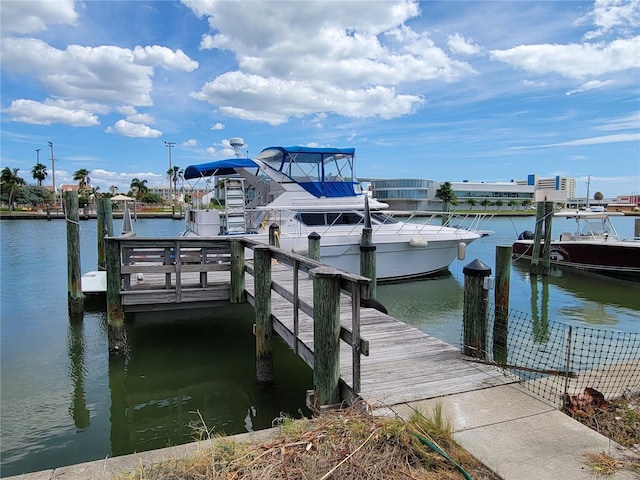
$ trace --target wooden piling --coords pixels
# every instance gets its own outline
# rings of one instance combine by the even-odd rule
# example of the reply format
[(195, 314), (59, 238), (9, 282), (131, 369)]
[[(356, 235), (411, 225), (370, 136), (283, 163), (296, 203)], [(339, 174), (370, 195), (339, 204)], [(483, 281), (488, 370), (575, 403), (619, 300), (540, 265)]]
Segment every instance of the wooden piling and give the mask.
[(320, 261), (320, 244), (321, 236), (317, 232), (313, 232), (308, 235), (308, 257), (313, 260)]
[(245, 303), (246, 299), (245, 284), (245, 256), (243, 243), (237, 240), (233, 240), (230, 242), (231, 254), (231, 280), (230, 303)]
[(338, 271), (329, 267), (319, 267), (310, 271), (313, 279), (314, 337), (314, 386), (315, 390), (314, 401), (316, 407), (339, 403), (340, 399), (339, 383), (340, 375), (340, 275)]
[(369, 278), (371, 280), (370, 289), (370, 298), (376, 298), (377, 292), (376, 250), (376, 246), (371, 241), (372, 236), (371, 229), (364, 228), (362, 234), (362, 240), (360, 246), (360, 274), (365, 277)]
[(96, 203), (97, 213), (97, 237), (98, 259), (98, 271), (106, 271), (106, 256), (105, 237), (113, 237), (113, 220), (112, 207), (110, 198), (102, 197), (97, 199)]
[(80, 249), (79, 244), (80, 240), (79, 227), (79, 201), (77, 192), (65, 192), (64, 197), (66, 215), (67, 237), (67, 272), (68, 310), (71, 318), (83, 316), (84, 306), (81, 277)]
[(485, 287), (485, 279), (491, 275), (491, 268), (477, 259), (463, 268), (464, 280), (463, 330), (463, 351), (465, 355), (486, 359), (487, 343), (488, 301), (488, 291)]
[(508, 335), (509, 303), (510, 273), (511, 269), (512, 246), (496, 246), (496, 268), (494, 298), (495, 312), (495, 317), (493, 333), (493, 353), (494, 361), (500, 363), (507, 363), (508, 353), (507, 339)]
[(271, 256), (269, 247), (265, 246), (256, 246), (254, 249), (254, 273), (255, 310), (256, 362), (256, 373), (257, 381), (261, 383), (269, 383), (273, 382), (272, 328), (271, 319)]
[(269, 245), (274, 246), (279, 248), (280, 246), (279, 233), (279, 225), (278, 225), (274, 223), (269, 226)]
[(108, 337), (108, 345), (109, 353), (115, 355), (124, 353), (125, 349), (124, 312), (121, 300), (121, 256), (119, 243), (115, 238), (110, 237), (105, 239), (106, 252), (107, 280), (107, 291), (106, 295), (107, 309)]
[(530, 272), (533, 276), (542, 273), (542, 269), (540, 265), (540, 253), (542, 237), (544, 217), (544, 202), (537, 202), (536, 207), (536, 222), (535, 233), (530, 268)]
[(552, 231), (552, 222), (554, 210), (554, 203), (546, 201), (544, 203), (544, 211), (545, 215), (544, 226), (544, 241), (545, 249), (544, 247), (543, 266), (543, 275), (548, 275), (550, 270), (551, 237)]

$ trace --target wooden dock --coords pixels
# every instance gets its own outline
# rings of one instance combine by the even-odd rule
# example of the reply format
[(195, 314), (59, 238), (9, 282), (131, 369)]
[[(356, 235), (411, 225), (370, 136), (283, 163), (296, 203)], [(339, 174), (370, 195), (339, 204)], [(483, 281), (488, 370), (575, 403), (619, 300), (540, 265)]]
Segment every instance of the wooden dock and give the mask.
[[(368, 298), (368, 279), (337, 270), (342, 292), (339, 296), (340, 326), (340, 399), (350, 403), (358, 396), (375, 408), (487, 388), (517, 381), (495, 367), (467, 361), (460, 350), (376, 309), (363, 307), (360, 300)], [(118, 240), (122, 262), (120, 266), (122, 307), (124, 311), (161, 310), (172, 308), (208, 307), (223, 303), (234, 303), (231, 299), (240, 282), (242, 289), (239, 297), (256, 307), (256, 285), (253, 262), (242, 259), (242, 272), (233, 269), (231, 240), (177, 239), (142, 239), (128, 238)], [(272, 328), (310, 367), (314, 368), (314, 283), (310, 273), (324, 267), (318, 262), (271, 247), (259, 245), (269, 253), (271, 276), (270, 316)], [(237, 238), (247, 256), (258, 245)]]

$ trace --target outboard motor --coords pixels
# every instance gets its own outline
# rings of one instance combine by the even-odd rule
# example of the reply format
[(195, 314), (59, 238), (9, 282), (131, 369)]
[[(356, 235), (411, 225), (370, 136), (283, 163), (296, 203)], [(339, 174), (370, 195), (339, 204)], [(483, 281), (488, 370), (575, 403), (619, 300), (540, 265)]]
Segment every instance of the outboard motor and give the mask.
[(535, 237), (534, 233), (529, 230), (525, 230), (527, 231), (523, 231), (518, 237), (518, 240), (531, 240), (535, 238)]

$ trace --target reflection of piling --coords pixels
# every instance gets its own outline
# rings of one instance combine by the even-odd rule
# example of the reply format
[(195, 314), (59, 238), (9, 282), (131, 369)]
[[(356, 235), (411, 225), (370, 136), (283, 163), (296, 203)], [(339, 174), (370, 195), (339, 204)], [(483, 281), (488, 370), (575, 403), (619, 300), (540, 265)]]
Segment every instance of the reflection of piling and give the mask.
[(337, 404), (340, 400), (339, 381), (340, 375), (340, 273), (333, 268), (319, 267), (310, 271), (313, 281), (314, 342), (314, 385), (315, 391), (314, 400), (315, 406)]
[(107, 304), (108, 338), (108, 346), (110, 354), (117, 354), (124, 353), (125, 342), (124, 323), (124, 311), (122, 306), (120, 293), (121, 287), (121, 265), (120, 244), (113, 238), (105, 238), (106, 246), (107, 286), (106, 300)]
[(463, 332), (463, 351), (465, 355), (485, 359), (487, 348), (488, 291), (485, 287), (485, 281), (491, 274), (491, 268), (477, 259), (463, 268), (464, 278)]
[(77, 317), (83, 315), (84, 306), (81, 279), (81, 271), (79, 242), (80, 238), (79, 231), (79, 215), (78, 208), (79, 204), (77, 192), (65, 192), (64, 198), (65, 206), (65, 214), (67, 229), (67, 275), (68, 297), (68, 309), (70, 317)]
[(271, 258), (269, 246), (256, 246), (254, 250), (254, 268), (255, 316), (256, 322), (255, 326), (256, 348), (256, 374), (258, 382), (263, 383), (271, 383), (273, 379), (272, 327), (271, 320)]
[(634, 228), (634, 239), (639, 240), (640, 240), (640, 219), (635, 219)]
[(493, 335), (493, 351), (494, 361), (500, 363), (507, 363), (507, 354), (508, 350), (507, 345), (508, 329), (509, 307), (509, 298), (510, 276), (512, 252), (512, 246), (496, 246), (496, 268), (494, 297), (495, 309), (495, 317)]
[(113, 220), (112, 207), (110, 198), (106, 198), (102, 197), (97, 199), (96, 203), (97, 211), (97, 234), (98, 256), (98, 270), (102, 271), (106, 270), (106, 254), (105, 237), (109, 237), (113, 236)]
[(76, 427), (83, 430), (90, 426), (90, 414), (86, 404), (84, 385), (84, 370), (85, 360), (84, 343), (83, 322), (72, 322), (69, 327), (69, 337), (68, 341), (70, 364), (70, 376), (74, 387), (73, 396), (73, 400), (70, 412)]

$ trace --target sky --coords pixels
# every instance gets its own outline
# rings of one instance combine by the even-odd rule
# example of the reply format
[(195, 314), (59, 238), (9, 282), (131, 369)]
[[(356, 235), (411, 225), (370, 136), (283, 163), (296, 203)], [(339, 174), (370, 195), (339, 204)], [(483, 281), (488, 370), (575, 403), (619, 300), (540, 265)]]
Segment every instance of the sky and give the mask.
[(355, 147), (359, 178), (421, 178), (441, 181), (499, 182), (525, 179), (530, 174), (576, 178), (578, 196), (600, 191), (606, 198), (640, 193), (640, 0), (554, 1), (257, 1), (184, 0), (180, 1), (41, 1), (1, 0), (0, 5), (1, 123), (0, 167), (19, 168), (19, 174), (34, 185), (30, 172), (39, 157), (50, 173), (44, 183), (51, 185), (51, 141), (57, 185), (71, 183), (74, 171), (88, 169), (92, 185), (105, 192), (113, 185), (126, 194), (132, 178), (146, 179), (149, 186), (166, 186), (169, 163), (181, 167), (235, 156), (229, 138), (244, 138), (243, 153), (252, 157), (271, 145)]

